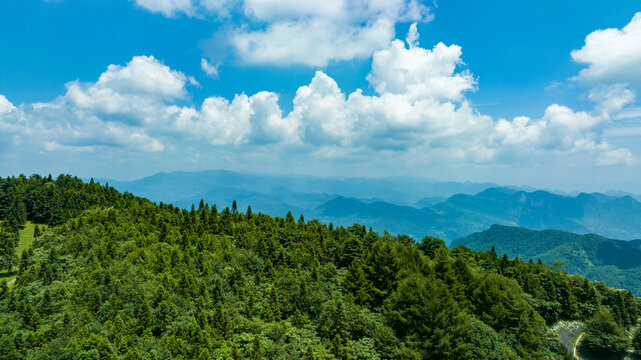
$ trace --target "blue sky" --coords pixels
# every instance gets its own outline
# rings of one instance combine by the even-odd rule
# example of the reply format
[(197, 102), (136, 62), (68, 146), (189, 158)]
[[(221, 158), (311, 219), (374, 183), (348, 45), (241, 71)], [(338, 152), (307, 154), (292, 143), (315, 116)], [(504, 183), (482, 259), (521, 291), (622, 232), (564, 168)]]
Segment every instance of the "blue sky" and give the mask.
[(67, 172), (84, 176), (130, 179), (162, 171), (225, 168), (234, 170), (343, 176), (419, 175), (440, 180), (492, 181), (506, 184), (554, 187), (569, 190), (601, 190), (612, 188), (641, 192), (641, 112), (637, 98), (641, 83), (641, 16), (638, 2), (566, 1), (373, 1), (329, 0), (319, 4), (287, 0), (58, 0), (2, 1), (0, 12), (0, 174)]

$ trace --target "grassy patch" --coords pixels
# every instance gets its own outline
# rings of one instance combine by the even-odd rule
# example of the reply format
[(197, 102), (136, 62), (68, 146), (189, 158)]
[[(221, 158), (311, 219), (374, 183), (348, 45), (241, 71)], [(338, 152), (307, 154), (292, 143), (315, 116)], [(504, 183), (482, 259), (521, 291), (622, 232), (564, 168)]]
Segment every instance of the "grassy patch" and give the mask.
[[(32, 222), (27, 222), (24, 227), (24, 228), (19, 231), (19, 243), (16, 249), (16, 253), (19, 258), (23, 251), (30, 247), (33, 242), (34, 238), (34, 234), (35, 224), (31, 223)], [(38, 225), (42, 228), (43, 228), (43, 225)]]
[[(15, 250), (19, 260), (21, 256), (23, 251), (29, 248), (32, 244), (34, 240), (34, 231), (36, 224), (30, 223), (32, 222), (27, 222), (23, 228), (19, 232), (19, 240), (18, 245)], [(0, 282), (5, 281), (10, 281), (15, 277), (17, 270), (15, 267), (12, 271), (5, 270), (0, 272)], [(46, 225), (37, 225), (43, 230), (46, 228)]]

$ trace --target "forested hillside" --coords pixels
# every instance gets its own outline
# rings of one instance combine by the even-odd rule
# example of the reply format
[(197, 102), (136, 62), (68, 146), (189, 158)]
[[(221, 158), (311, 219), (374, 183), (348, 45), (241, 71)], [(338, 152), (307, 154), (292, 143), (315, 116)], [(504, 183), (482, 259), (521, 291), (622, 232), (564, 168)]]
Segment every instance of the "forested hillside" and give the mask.
[(624, 241), (611, 239), (593, 234), (582, 235), (556, 230), (547, 230), (539, 231), (516, 227), (494, 225), (487, 230), (472, 234), (466, 237), (455, 240), (452, 245), (462, 245), (474, 250), (485, 250), (495, 247), (497, 252), (528, 259), (540, 259), (549, 265), (559, 261), (567, 272), (585, 276), (593, 280), (603, 281), (610, 286), (628, 289), (637, 295), (641, 295), (641, 240)]
[[(54, 179), (35, 176), (0, 179), (1, 249), (4, 269), (16, 268), (16, 282), (0, 284), (0, 358), (5, 359), (503, 359), (570, 359), (569, 354), (547, 327), (560, 319), (589, 321), (584, 342), (591, 352), (621, 357), (632, 343), (624, 332), (635, 324), (640, 314), (639, 301), (628, 291), (618, 290), (532, 262), (508, 258), (491, 251), (473, 252), (464, 247), (446, 248), (442, 240), (428, 236), (419, 241), (404, 235), (378, 234), (357, 223), (347, 228), (291, 216), (273, 217), (232, 206), (221, 209), (202, 202), (190, 211), (156, 203), (66, 175)], [(16, 232), (27, 220), (52, 226), (36, 232), (33, 244), (19, 259), (11, 258)]]

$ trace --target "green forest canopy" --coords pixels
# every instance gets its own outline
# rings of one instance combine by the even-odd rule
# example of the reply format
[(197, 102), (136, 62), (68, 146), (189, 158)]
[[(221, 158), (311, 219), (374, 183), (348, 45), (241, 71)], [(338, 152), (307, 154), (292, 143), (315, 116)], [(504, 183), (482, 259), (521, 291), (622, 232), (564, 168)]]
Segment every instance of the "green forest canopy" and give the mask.
[[(221, 210), (202, 202), (190, 211), (117, 192), (112, 188), (65, 175), (54, 178), (35, 176), (0, 179), (0, 244), (3, 269), (16, 269), (15, 285), (0, 284), (0, 355), (4, 359), (483, 359), (567, 359), (571, 357), (546, 327), (560, 320), (591, 320), (595, 330), (587, 335), (596, 352), (630, 347), (629, 337), (604, 338), (598, 329), (615, 329), (619, 335), (638, 321), (640, 303), (632, 294), (553, 269), (542, 263), (498, 256), (494, 251), (473, 252), (462, 246), (449, 250), (440, 239), (427, 236), (418, 242), (405, 235), (378, 234), (357, 223), (349, 227), (336, 227), (287, 215), (283, 218), (238, 211), (235, 205)], [(45, 230), (39, 228), (32, 246), (18, 257), (6, 249), (15, 250), (17, 231), (28, 221), (51, 226)]]

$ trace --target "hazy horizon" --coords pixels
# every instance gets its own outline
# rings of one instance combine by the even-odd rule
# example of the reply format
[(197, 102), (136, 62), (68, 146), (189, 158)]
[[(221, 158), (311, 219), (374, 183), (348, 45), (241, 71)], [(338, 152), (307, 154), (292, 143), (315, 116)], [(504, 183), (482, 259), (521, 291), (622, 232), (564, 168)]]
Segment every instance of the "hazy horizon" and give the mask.
[(582, 192), (587, 193), (598, 192), (596, 193), (617, 192), (628, 193), (639, 196), (641, 195), (641, 184), (628, 184), (627, 189), (625, 184), (620, 187), (601, 187), (592, 185), (569, 187), (564, 188), (556, 185), (539, 185), (528, 183), (502, 183), (489, 180), (487, 181), (473, 181), (461, 179), (440, 179), (423, 176), (409, 175), (351, 176), (347, 176), (320, 174), (310, 174), (290, 172), (284, 173), (234, 170), (221, 168), (217, 169), (208, 169), (188, 171), (179, 170), (173, 171), (161, 171), (134, 177), (123, 177), (95, 176), (91, 174), (62, 173), (18, 173), (0, 174), (2, 177), (24, 175), (29, 176), (35, 174), (43, 176), (47, 176), (51, 174), (54, 178), (61, 174), (67, 174), (87, 180), (92, 179), (96, 181), (105, 182), (113, 181), (126, 183), (139, 181), (148, 178), (161, 174), (182, 173), (198, 173), (222, 171), (259, 176), (290, 177), (306, 177), (322, 179), (347, 180), (352, 179), (366, 179), (370, 180), (397, 179), (405, 178), (419, 180), (428, 183), (453, 183), (490, 184), (501, 187), (510, 187), (536, 190), (540, 190), (567, 195), (575, 195)]

